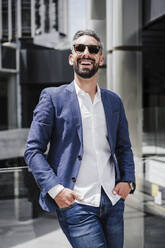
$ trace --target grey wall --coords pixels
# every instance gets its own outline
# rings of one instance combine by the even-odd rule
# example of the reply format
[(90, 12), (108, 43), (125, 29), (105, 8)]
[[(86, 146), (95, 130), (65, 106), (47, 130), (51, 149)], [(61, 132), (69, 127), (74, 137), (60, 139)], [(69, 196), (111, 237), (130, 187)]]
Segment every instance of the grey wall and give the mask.
[(12, 130), (2, 131), (0, 133), (0, 159), (6, 159), (18, 157), (22, 157), (24, 154), (25, 146), (27, 138), (28, 133), (28, 129), (16, 129)]

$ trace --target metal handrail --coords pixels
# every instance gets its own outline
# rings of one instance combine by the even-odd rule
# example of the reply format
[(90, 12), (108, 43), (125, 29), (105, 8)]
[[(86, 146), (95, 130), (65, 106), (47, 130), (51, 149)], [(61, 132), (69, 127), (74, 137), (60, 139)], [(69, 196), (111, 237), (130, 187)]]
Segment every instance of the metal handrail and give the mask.
[(0, 173), (14, 172), (18, 171), (18, 172), (23, 170), (24, 169), (28, 169), (28, 166), (21, 166), (19, 167), (14, 167), (0, 168)]

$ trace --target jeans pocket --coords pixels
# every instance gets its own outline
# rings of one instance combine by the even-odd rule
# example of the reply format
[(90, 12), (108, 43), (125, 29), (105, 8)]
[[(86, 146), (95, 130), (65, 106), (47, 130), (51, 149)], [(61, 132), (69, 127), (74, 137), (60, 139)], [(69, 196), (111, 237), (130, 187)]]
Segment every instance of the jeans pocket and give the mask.
[(61, 208), (59, 208), (59, 211), (63, 212), (68, 210), (72, 208), (76, 205), (75, 201), (73, 204), (67, 207)]

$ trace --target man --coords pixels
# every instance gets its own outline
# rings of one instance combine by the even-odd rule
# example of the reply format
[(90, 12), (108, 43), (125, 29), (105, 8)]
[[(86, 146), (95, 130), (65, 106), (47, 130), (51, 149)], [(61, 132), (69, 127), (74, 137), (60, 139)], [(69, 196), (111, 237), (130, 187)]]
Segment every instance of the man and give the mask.
[[(46, 88), (41, 94), (40, 100), (34, 112), (34, 116), (29, 135), (25, 155), (26, 162), (30, 167), (35, 178), (41, 190), (40, 203), (43, 209), (47, 211), (52, 211), (56, 209), (59, 222), (71, 245), (76, 248), (106, 248), (119, 248), (123, 247), (123, 223), (124, 201), (129, 193), (135, 190), (130, 187), (135, 186), (134, 165), (128, 131), (128, 126), (122, 102), (120, 98), (114, 93), (105, 89), (100, 89), (98, 85), (98, 68), (104, 64), (101, 41), (95, 32), (90, 30), (84, 31), (78, 31), (74, 36), (73, 41), (72, 52), (69, 57), (69, 63), (73, 66), (74, 72), (74, 80), (71, 84), (58, 87), (59, 88)], [(50, 143), (47, 159), (44, 154), (47, 148), (49, 141)]]

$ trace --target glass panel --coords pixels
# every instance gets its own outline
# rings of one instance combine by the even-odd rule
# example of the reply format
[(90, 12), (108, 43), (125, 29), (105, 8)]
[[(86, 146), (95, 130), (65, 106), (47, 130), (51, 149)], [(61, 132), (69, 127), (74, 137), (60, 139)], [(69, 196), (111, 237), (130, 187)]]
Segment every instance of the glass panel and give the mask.
[(2, 68), (7, 69), (16, 69), (16, 49), (14, 48), (3, 46), (2, 47)]
[(4, 40), (7, 40), (8, 38), (8, 0), (2, 0), (2, 36)]
[(165, 108), (161, 107), (157, 107), (153, 108), (148, 108), (144, 109), (143, 114), (144, 118), (143, 123), (143, 153), (145, 154), (156, 155), (165, 154)]
[(31, 1), (27, 0), (22, 0), (22, 36), (25, 37), (31, 37)]
[(17, 104), (16, 87), (15, 76), (13, 76), (6, 78), (7, 77), (0, 78), (0, 114), (1, 112), (0, 121), (0, 130), (12, 129), (17, 128)]
[(57, 223), (55, 226), (55, 220), (56, 216), (55, 212), (50, 214), (43, 211), (40, 207), (38, 202), (39, 194), (39, 190), (32, 175), (29, 171), (25, 163), (23, 158), (13, 158), (15, 159), (0, 160), (0, 240), (3, 241), (2, 248), (9, 247), (14, 247), (19, 244), (22, 248), (23, 242), (25, 247), (29, 247), (26, 242), (55, 230), (57, 227)]
[(145, 193), (146, 193), (152, 197), (151, 200), (153, 202), (164, 207), (165, 207), (165, 182), (164, 178), (165, 172), (165, 107), (155, 107), (153, 108), (148, 108), (144, 109), (143, 132), (143, 145), (144, 167), (144, 178), (145, 180), (143, 189)]

